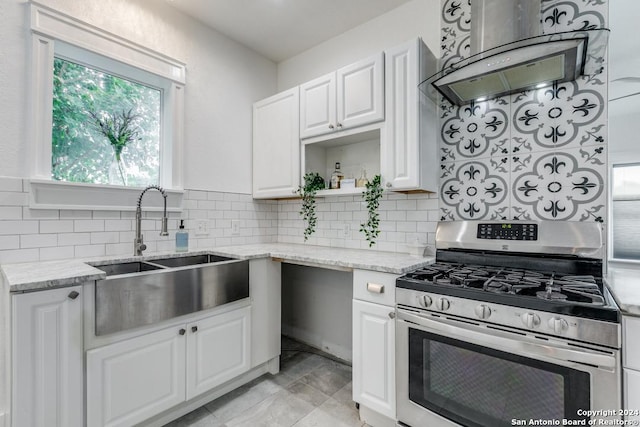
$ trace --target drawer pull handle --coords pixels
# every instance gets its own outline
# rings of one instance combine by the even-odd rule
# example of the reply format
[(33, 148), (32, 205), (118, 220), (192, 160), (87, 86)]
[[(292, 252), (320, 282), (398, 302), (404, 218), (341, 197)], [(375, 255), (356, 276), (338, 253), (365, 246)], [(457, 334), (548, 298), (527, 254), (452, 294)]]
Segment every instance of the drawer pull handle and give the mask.
[(384, 285), (368, 282), (367, 285), (367, 290), (372, 293), (376, 293), (380, 294), (384, 293)]
[(80, 294), (76, 291), (73, 291), (68, 294), (68, 298), (75, 300), (79, 295)]

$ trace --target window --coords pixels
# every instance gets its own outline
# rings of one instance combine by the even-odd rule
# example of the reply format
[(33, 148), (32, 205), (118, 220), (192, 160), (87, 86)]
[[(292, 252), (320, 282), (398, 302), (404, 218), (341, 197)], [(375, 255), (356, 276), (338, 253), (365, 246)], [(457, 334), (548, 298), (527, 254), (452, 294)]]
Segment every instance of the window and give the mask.
[(612, 170), (612, 243), (612, 258), (619, 260), (631, 260), (640, 261), (640, 223), (638, 219), (640, 215), (640, 164), (626, 164), (622, 165), (613, 165)]
[(159, 183), (161, 89), (148, 86), (61, 58), (55, 57), (53, 74), (52, 149), (51, 175), (54, 180), (73, 182), (143, 186)]
[[(122, 210), (134, 209), (141, 188), (151, 184), (160, 185), (175, 196), (168, 199), (168, 210), (180, 210), (182, 197), (182, 157), (183, 103), (186, 68), (183, 63), (41, 5), (31, 3), (32, 59), (32, 73), (31, 116), (27, 127), (31, 130), (29, 160), (32, 164), (29, 207), (33, 208), (56, 209), (60, 208)], [(120, 138), (109, 138), (121, 128), (128, 132), (119, 132)]]

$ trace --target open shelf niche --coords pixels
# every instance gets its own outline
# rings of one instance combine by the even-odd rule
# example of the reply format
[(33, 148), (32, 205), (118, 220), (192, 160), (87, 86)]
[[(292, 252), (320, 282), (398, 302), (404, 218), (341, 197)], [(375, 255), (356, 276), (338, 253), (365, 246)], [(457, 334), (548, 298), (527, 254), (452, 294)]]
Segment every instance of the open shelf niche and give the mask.
[[(335, 163), (340, 161), (342, 173), (348, 178), (359, 178), (364, 168), (368, 179), (372, 179), (375, 175), (380, 174), (380, 126), (372, 129), (355, 133), (346, 133), (331, 139), (305, 141), (302, 148), (302, 162), (304, 166), (303, 174), (317, 172), (326, 180), (327, 188), (332, 174), (335, 169)], [(330, 189), (318, 191), (317, 196), (347, 195), (360, 194), (364, 191), (365, 187)]]

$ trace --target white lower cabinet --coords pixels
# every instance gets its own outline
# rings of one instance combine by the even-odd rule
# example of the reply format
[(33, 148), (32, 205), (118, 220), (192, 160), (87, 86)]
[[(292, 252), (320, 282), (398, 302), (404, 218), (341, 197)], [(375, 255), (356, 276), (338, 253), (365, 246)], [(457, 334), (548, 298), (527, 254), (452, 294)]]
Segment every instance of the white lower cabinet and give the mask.
[[(640, 411), (640, 371), (624, 368), (623, 370), (624, 374), (623, 378), (624, 388), (623, 395), (624, 393), (624, 409), (632, 411)], [(640, 416), (633, 413), (624, 417), (627, 420), (640, 420)]]
[(80, 427), (84, 425), (83, 312), (81, 286), (12, 295), (12, 396), (12, 427)]
[(195, 323), (187, 325), (188, 339), (187, 337), (186, 399), (188, 400), (217, 386), (249, 370), (251, 361), (250, 344), (250, 309), (246, 308), (211, 317)]
[[(623, 366), (623, 405), (625, 410), (636, 411), (640, 410), (640, 317), (630, 316), (623, 316), (622, 322), (623, 332), (622, 336), (623, 352), (623, 358), (622, 362)], [(640, 420), (640, 416), (630, 415), (624, 419), (633, 420)]]
[(175, 326), (135, 338), (87, 351), (87, 426), (130, 426), (147, 419), (175, 405), (207, 391), (248, 370), (250, 365), (250, 306), (210, 317), (196, 322)]
[(395, 312), (392, 307), (355, 300), (353, 300), (353, 360), (353, 388), (354, 400), (390, 418), (395, 418), (395, 323), (390, 314)]
[[(353, 400), (366, 407), (396, 422), (395, 382), (395, 280), (397, 276), (386, 273), (354, 270), (353, 325)], [(363, 420), (375, 427), (372, 420)]]

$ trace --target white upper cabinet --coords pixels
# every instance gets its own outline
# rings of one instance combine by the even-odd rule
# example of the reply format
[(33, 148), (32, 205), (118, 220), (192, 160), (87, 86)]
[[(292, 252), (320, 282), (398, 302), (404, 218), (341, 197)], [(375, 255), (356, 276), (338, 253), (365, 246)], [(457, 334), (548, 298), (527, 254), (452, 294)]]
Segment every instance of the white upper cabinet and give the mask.
[(253, 198), (268, 198), (291, 197), (300, 183), (300, 154), (299, 131), (299, 91), (296, 87), (255, 103), (253, 107)]
[(384, 120), (384, 54), (380, 53), (303, 84), (300, 87), (301, 104), (300, 109), (300, 138), (307, 138), (327, 134)]
[(334, 131), (336, 127), (336, 73), (332, 72), (328, 74), (305, 83), (300, 86), (300, 94), (301, 98), (300, 111), (300, 138), (304, 138), (328, 133)]
[(17, 427), (27, 426), (40, 427), (80, 427), (84, 425), (83, 307), (82, 286), (71, 287), (13, 295), (12, 300), (13, 383), (12, 418), (12, 426)]
[(437, 120), (436, 107), (418, 87), (419, 83), (436, 71), (436, 60), (420, 38), (385, 51), (385, 83), (386, 115), (385, 128), (381, 136), (381, 171), (387, 189), (400, 191), (411, 190), (438, 191)]

